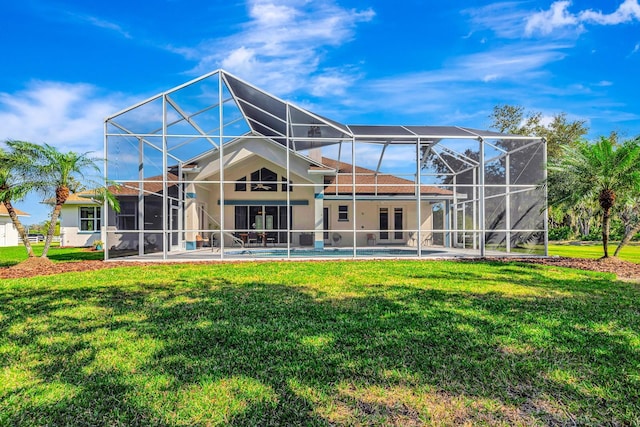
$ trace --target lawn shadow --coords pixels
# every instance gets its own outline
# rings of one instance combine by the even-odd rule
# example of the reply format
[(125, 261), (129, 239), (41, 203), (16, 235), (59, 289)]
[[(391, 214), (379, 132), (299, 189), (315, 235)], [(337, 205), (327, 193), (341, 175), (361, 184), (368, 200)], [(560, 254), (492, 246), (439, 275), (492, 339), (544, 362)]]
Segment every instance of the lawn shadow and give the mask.
[[(39, 424), (39, 420), (66, 425), (286, 425), (421, 424), (427, 422), (508, 424), (629, 423), (631, 418), (615, 418), (638, 410), (638, 394), (632, 373), (637, 372), (640, 359), (627, 331), (640, 330), (636, 311), (619, 312), (628, 302), (604, 293), (579, 293), (538, 298), (516, 298), (498, 293), (477, 293), (429, 289), (413, 285), (364, 286), (359, 294), (336, 298), (326, 294), (319, 298), (315, 289), (276, 283), (238, 283), (231, 278), (203, 275), (199, 278), (167, 283), (142, 282), (128, 288), (111, 286), (49, 291), (6, 290), (0, 300), (5, 316), (0, 319), (0, 332), (18, 347), (2, 365), (10, 366), (29, 352), (39, 361), (31, 368), (38, 382), (66, 384), (73, 390), (65, 397), (44, 404), (32, 398), (13, 408), (5, 404), (30, 392), (22, 387), (2, 396), (4, 424)], [(505, 265), (503, 273), (524, 286), (545, 286), (550, 279), (535, 268), (522, 275)], [(587, 278), (560, 284), (560, 289), (585, 289)], [(468, 272), (462, 280), (479, 280)], [(616, 318), (615, 329), (605, 326)]]
[(99, 251), (88, 250), (80, 251), (80, 250), (71, 252), (62, 250), (56, 250), (56, 248), (52, 248), (47, 256), (50, 260), (57, 261), (75, 261), (98, 260), (104, 260), (104, 251)]

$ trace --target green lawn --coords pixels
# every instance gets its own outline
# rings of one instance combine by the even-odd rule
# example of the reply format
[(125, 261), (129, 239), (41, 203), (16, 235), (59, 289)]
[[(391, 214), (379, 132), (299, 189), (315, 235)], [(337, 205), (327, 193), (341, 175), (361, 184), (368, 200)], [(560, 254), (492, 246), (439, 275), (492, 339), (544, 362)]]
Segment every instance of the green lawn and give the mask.
[(335, 262), (256, 263), (127, 267), (0, 282), (0, 425), (458, 425), (462, 424), (519, 425), (553, 424), (640, 425), (640, 286), (616, 281), (614, 275), (512, 263), (392, 261)]
[[(55, 262), (60, 261), (96, 260), (100, 260), (104, 259), (104, 254), (100, 251), (91, 251), (86, 248), (60, 248), (55, 244), (49, 249), (48, 258)], [(0, 247), (0, 268), (14, 265), (26, 259), (28, 254), (23, 246), (16, 246), (14, 247)], [(32, 245), (35, 255), (40, 256), (44, 247), (44, 243)]]
[[(603, 247), (601, 243), (599, 244), (575, 242), (551, 242), (549, 245), (549, 255), (556, 255), (565, 257), (588, 258), (601, 258), (603, 255)], [(636, 263), (640, 263), (640, 246), (634, 242), (633, 244), (622, 247), (619, 258)], [(609, 245), (609, 253), (611, 257), (617, 248), (617, 243)]]

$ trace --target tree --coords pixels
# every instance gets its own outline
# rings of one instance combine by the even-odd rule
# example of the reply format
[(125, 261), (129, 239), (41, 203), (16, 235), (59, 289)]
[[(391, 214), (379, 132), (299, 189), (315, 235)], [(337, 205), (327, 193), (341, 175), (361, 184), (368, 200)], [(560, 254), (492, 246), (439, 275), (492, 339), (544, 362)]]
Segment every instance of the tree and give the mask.
[(525, 112), (524, 108), (520, 106), (506, 105), (499, 105), (494, 107), (492, 114), (489, 116), (492, 121), (490, 128), (497, 129), (499, 132), (519, 135), (536, 136), (545, 138), (547, 145), (547, 151), (549, 159), (557, 159), (562, 153), (562, 147), (572, 145), (583, 138), (587, 134), (588, 129), (585, 125), (586, 122), (581, 120), (567, 121), (567, 114), (563, 112), (555, 115), (549, 123), (545, 125), (542, 113), (538, 112)]
[[(88, 184), (94, 185), (97, 198), (105, 198), (112, 207), (117, 208), (117, 202), (108, 190), (93, 177), (98, 175), (100, 170), (97, 164), (98, 159), (89, 157), (88, 153), (62, 152), (56, 148), (47, 144), (39, 145), (31, 143), (14, 141), (7, 144), (12, 148), (29, 156), (33, 160), (28, 168), (23, 168), (22, 173), (26, 173), (35, 180), (42, 180), (47, 183), (45, 190), (48, 194), (54, 193), (53, 207), (47, 232), (42, 257), (46, 258), (51, 244), (55, 229), (62, 207), (71, 193), (76, 192)], [(91, 176), (90, 172), (96, 174)]]
[[(553, 116), (547, 124), (541, 112), (526, 112), (523, 107), (510, 105), (496, 105), (489, 117), (492, 121), (490, 127), (504, 133), (543, 137), (546, 142), (548, 161), (555, 161), (562, 155), (563, 147), (573, 146), (587, 134), (588, 129), (585, 125), (585, 121), (577, 120), (568, 122), (566, 113), (560, 113)], [(583, 209), (584, 204), (570, 205), (565, 205), (550, 208), (550, 228), (556, 228), (564, 226), (570, 227), (574, 232), (579, 232), (584, 235), (581, 230), (589, 229), (588, 224), (593, 220), (588, 213), (588, 209)], [(550, 199), (560, 199), (567, 189), (571, 189), (573, 185), (566, 176), (555, 176), (554, 170), (548, 170), (547, 188)], [(555, 222), (551, 219), (561, 219), (561, 222)]]
[[(26, 195), (33, 190), (39, 187), (39, 181), (33, 181), (29, 179), (28, 175), (22, 172), (29, 164), (29, 157), (19, 150), (12, 150), (8, 152), (4, 150), (0, 149), (0, 200), (6, 208), (10, 218), (19, 235), (30, 258), (35, 256), (25, 228), (19, 219), (12, 202), (23, 200)], [(16, 141), (6, 141), (5, 144), (10, 146)]]
[(593, 144), (581, 142), (571, 146), (563, 146), (563, 153), (561, 157), (550, 165), (549, 169), (559, 174), (572, 183), (571, 187), (561, 192), (555, 193), (553, 198), (549, 201), (551, 205), (573, 205), (586, 200), (597, 200), (601, 211), (601, 218), (604, 258), (609, 258), (608, 246), (611, 214), (617, 199), (631, 191), (640, 187), (640, 174), (637, 169), (637, 164), (640, 160), (640, 144), (636, 141), (628, 141), (622, 144), (618, 144), (614, 134), (608, 138), (601, 137), (599, 141)]
[[(632, 176), (628, 184), (628, 191), (624, 194), (622, 202), (623, 208), (619, 215), (625, 226), (625, 232), (613, 255), (617, 256), (623, 247), (627, 245), (631, 240), (640, 230), (640, 176), (640, 169), (635, 168), (632, 173)], [(628, 144), (634, 144), (640, 147), (640, 136), (633, 141), (626, 142)]]

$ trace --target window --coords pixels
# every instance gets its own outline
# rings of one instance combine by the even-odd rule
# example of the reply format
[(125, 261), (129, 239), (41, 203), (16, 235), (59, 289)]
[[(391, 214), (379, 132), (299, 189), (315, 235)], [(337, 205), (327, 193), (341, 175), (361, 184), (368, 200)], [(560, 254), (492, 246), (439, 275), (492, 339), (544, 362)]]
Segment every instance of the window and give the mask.
[(236, 230), (243, 231), (249, 229), (248, 218), (248, 206), (235, 206), (235, 221), (234, 225)]
[(246, 191), (246, 177), (241, 177), (243, 178), (238, 179), (235, 184), (235, 191)]
[(394, 239), (403, 239), (403, 209), (401, 208), (395, 208), (394, 211), (394, 226), (395, 230), (394, 235)]
[(277, 175), (276, 173), (265, 168), (255, 171), (251, 175), (251, 191), (277, 191)]
[(338, 206), (338, 221), (349, 221), (348, 214), (348, 205), (342, 205)]
[(380, 240), (387, 240), (389, 237), (388, 229), (389, 227), (389, 213), (388, 208), (380, 208), (379, 213), (379, 222), (380, 236)]
[(80, 207), (80, 231), (95, 232), (100, 231), (101, 225), (101, 207)]
[(291, 179), (287, 185), (287, 181), (285, 177), (280, 178), (282, 182), (281, 186), (281, 190), (282, 192), (286, 192), (288, 187), (288, 191), (291, 192), (293, 191), (292, 183)]
[(137, 230), (137, 200), (120, 200), (120, 212), (116, 214), (116, 225), (119, 230)]

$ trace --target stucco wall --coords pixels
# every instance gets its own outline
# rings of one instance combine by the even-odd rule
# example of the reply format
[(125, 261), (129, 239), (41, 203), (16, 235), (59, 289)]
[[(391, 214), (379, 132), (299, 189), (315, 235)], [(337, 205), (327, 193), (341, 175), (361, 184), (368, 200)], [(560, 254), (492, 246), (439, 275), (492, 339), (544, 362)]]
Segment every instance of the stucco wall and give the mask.
[[(351, 200), (338, 201), (334, 200), (326, 200), (324, 206), (329, 209), (329, 239), (325, 241), (327, 245), (348, 246), (353, 246), (353, 233), (355, 220), (356, 238), (356, 246), (369, 246), (373, 244), (405, 244), (411, 246), (417, 246), (417, 231), (418, 227), (416, 202), (412, 201), (357, 201), (355, 213)], [(422, 201), (421, 208), (422, 219), (420, 227), (423, 246), (428, 245), (432, 224), (432, 218), (431, 203)], [(388, 240), (381, 240), (379, 230), (379, 214), (380, 208), (389, 208), (389, 217)], [(403, 239), (394, 239), (394, 208), (403, 208)], [(339, 205), (348, 205), (348, 221), (339, 221)], [(339, 233), (339, 241), (334, 239), (334, 233)]]
[[(257, 156), (253, 156), (229, 167), (224, 172), (224, 180), (233, 182), (224, 184), (224, 197), (227, 203), (224, 207), (224, 230), (234, 230), (235, 224), (235, 206), (242, 205), (242, 200), (254, 205), (263, 200), (265, 205), (274, 205), (273, 201), (286, 204), (287, 198), (287, 191), (282, 191), (282, 177), (286, 177), (286, 169)], [(298, 205), (292, 206), (293, 229), (298, 231), (294, 232), (292, 238), (292, 244), (299, 245), (299, 236), (302, 231), (308, 232), (315, 229), (314, 201), (315, 183), (291, 173), (290, 177), (293, 184), (293, 191), (288, 192), (291, 201), (301, 202), (305, 201), (307, 205)], [(212, 184), (200, 183), (194, 186), (198, 203), (206, 203), (208, 215), (217, 223), (221, 223), (220, 189), (219, 174), (205, 178)], [(235, 191), (235, 182), (244, 176), (249, 182), (251, 178), (251, 173), (262, 168), (267, 168), (277, 174), (276, 191), (252, 191), (248, 182), (246, 186), (246, 191)], [(232, 239), (226, 235), (225, 245), (232, 245)], [(196, 223), (187, 216), (187, 224)], [(322, 177), (313, 177), (319, 181)], [(195, 212), (194, 209), (187, 212)]]
[(0, 216), (0, 246), (17, 246), (19, 243), (19, 236), (17, 231), (13, 225), (11, 219), (7, 216)]
[(96, 205), (90, 204), (85, 205), (63, 205), (60, 217), (60, 227), (61, 246), (81, 247), (88, 247), (92, 245), (93, 241), (98, 240), (102, 240), (100, 237), (100, 231), (92, 232), (80, 231), (79, 227), (80, 217), (80, 207), (93, 207)]

